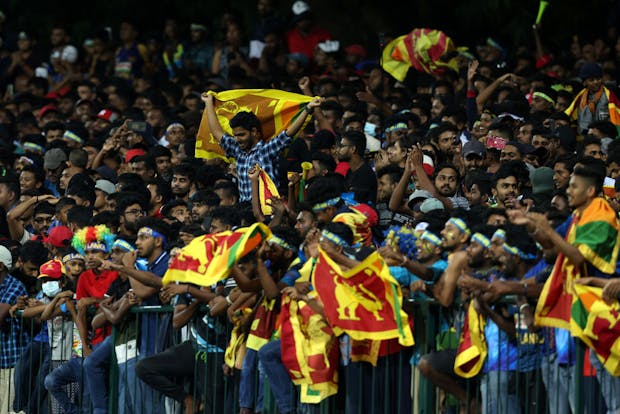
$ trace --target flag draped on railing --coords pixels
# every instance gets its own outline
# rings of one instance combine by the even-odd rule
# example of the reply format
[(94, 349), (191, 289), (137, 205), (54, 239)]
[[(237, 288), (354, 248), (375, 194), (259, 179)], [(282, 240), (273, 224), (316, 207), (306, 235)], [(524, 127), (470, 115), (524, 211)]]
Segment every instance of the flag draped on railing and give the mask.
[(418, 71), (430, 74), (440, 74), (448, 70), (459, 71), (456, 59), (456, 49), (451, 38), (441, 31), (427, 28), (413, 30), (409, 33), (392, 40), (384, 49), (382, 53), (382, 68), (400, 82), (404, 80), (410, 67), (412, 67)]
[(414, 341), (407, 315), (402, 309), (402, 293), (398, 284), (390, 273), (389, 269), (378, 252), (374, 252), (353, 269), (344, 270), (321, 249), (314, 269), (311, 282), (324, 306), (325, 317), (337, 336), (345, 332), (354, 340), (383, 340), (397, 338), (402, 346), (412, 346)]
[[(567, 233), (566, 241), (570, 244), (577, 247), (586, 260), (597, 269), (602, 272), (610, 275), (614, 274), (620, 246), (620, 225), (615, 212), (603, 198), (596, 198), (591, 203), (581, 214), (575, 214)], [(545, 283), (536, 307), (535, 321), (536, 325), (555, 327), (570, 330), (571, 309), (575, 300), (573, 286), (576, 279), (587, 275), (583, 269), (577, 269), (570, 260), (560, 251), (551, 274)]]
[(317, 313), (304, 301), (291, 300), (287, 295), (283, 295), (281, 311), (281, 343), (282, 361), (286, 367), (293, 382), (301, 387), (300, 399), (302, 403), (317, 403), (338, 392), (338, 339), (324, 317)]
[(574, 288), (576, 298), (571, 310), (571, 334), (579, 338), (589, 347), (593, 350), (600, 361), (613, 376), (620, 376), (620, 305), (617, 300), (608, 305), (602, 298), (602, 289), (575, 283)]
[(254, 249), (263, 241), (271, 237), (271, 232), (267, 226), (261, 223), (256, 223), (251, 226), (238, 229), (232, 232), (228, 231), (199, 237), (193, 240), (188, 246), (184, 247), (172, 262), (162, 280), (162, 284), (165, 285), (171, 282), (189, 283), (201, 286), (210, 286), (227, 277), (235, 263)]
[[(300, 115), (306, 104), (311, 101), (312, 97), (279, 90), (265, 89), (240, 89), (214, 93), (215, 100), (215, 111), (220, 124), (226, 133), (233, 135), (228, 122), (239, 112), (245, 111), (254, 113), (260, 121), (263, 139), (269, 139), (287, 128)], [(222, 158), (228, 160), (225, 156), (224, 152), (210, 132), (205, 111), (202, 116), (196, 139), (195, 154), (196, 158)]]
[(483, 366), (487, 355), (487, 346), (484, 334), (484, 330), (486, 322), (485, 317), (480, 315), (475, 309), (474, 300), (472, 300), (468, 307), (458, 347), (454, 368), (455, 373), (460, 376), (466, 378), (470, 378), (474, 377), (479, 373)]

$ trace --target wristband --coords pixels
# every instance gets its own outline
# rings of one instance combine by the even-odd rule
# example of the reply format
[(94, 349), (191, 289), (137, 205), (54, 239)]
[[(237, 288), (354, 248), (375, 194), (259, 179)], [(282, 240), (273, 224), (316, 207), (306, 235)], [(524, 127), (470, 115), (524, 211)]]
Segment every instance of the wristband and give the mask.
[(531, 306), (527, 303), (523, 304), (519, 307), (519, 312), (522, 313), (525, 308), (529, 308)]
[(230, 299), (230, 295), (227, 295), (225, 298), (227, 303), (229, 306), (233, 304), (232, 300)]
[(68, 313), (68, 309), (67, 308), (66, 303), (62, 303), (59, 308), (61, 312), (65, 313), (66, 314)]

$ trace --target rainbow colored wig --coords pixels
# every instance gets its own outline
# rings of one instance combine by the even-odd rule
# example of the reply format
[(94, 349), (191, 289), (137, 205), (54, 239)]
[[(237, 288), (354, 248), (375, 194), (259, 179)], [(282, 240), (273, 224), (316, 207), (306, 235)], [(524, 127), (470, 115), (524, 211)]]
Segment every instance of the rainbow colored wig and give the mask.
[(72, 239), (72, 245), (75, 250), (82, 255), (84, 255), (86, 250), (92, 249), (99, 250), (106, 252), (110, 252), (114, 243), (116, 237), (106, 225), (98, 225), (96, 226), (91, 226), (80, 229), (74, 235)]

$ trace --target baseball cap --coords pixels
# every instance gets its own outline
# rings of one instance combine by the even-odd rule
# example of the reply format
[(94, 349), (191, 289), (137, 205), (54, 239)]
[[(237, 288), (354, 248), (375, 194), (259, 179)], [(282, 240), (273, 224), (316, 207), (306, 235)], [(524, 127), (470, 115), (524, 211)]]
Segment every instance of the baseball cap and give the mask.
[(465, 158), (469, 155), (474, 154), (480, 157), (484, 157), (486, 150), (484, 145), (479, 141), (474, 139), (469, 141), (463, 145), (462, 152), (463, 157)]
[(439, 200), (435, 198), (429, 198), (425, 200), (419, 205), (419, 208), (420, 212), (425, 213), (425, 214), (431, 211), (436, 210), (444, 210), (444, 206), (442, 202)]
[(98, 189), (109, 195), (110, 194), (114, 193), (116, 190), (115, 185), (111, 182), (107, 180), (103, 179), (101, 179), (96, 181), (95, 185), (95, 189)]
[(416, 190), (409, 196), (408, 200), (408, 204), (410, 208), (413, 208), (413, 206), (416, 202), (423, 201), (425, 200), (433, 197), (431, 193), (426, 190)]
[(97, 117), (98, 118), (111, 123), (115, 121), (119, 118), (119, 115), (115, 112), (109, 109), (103, 109), (98, 112)]
[(579, 78), (583, 80), (594, 78), (603, 78), (603, 71), (600, 65), (596, 63), (586, 63), (581, 66), (579, 73)]
[(145, 155), (146, 153), (143, 149), (137, 148), (133, 149), (131, 149), (126, 152), (125, 159), (125, 163), (129, 163), (134, 157), (139, 156)]
[(539, 167), (532, 171), (530, 175), (530, 179), (532, 186), (532, 194), (548, 193), (554, 191), (554, 185), (553, 178), (554, 172), (552, 168), (546, 167)]
[(39, 270), (39, 274), (38, 279), (42, 278), (61, 279), (63, 274), (63, 266), (61, 260), (54, 259), (47, 262), (40, 266)]
[(44, 117), (47, 113), (52, 112), (58, 112), (58, 108), (55, 105), (50, 104), (43, 106), (39, 111), (39, 118), (40, 118)]
[(355, 56), (359, 56), (361, 58), (365, 58), (366, 56), (366, 51), (363, 46), (362, 46), (358, 44), (353, 44), (348, 46), (344, 49), (344, 50), (346, 54)]
[(67, 247), (70, 243), (73, 236), (73, 233), (68, 227), (60, 225), (62, 226), (56, 226), (50, 229), (48, 235), (43, 238), (43, 242), (50, 244), (55, 247)]
[(4, 263), (7, 268), (10, 269), (12, 268), (12, 256), (9, 250), (4, 246), (0, 245), (0, 262)]
[(48, 170), (54, 170), (58, 168), (63, 162), (67, 161), (67, 156), (63, 150), (59, 148), (52, 148), (45, 153), (44, 158), (44, 168)]
[(117, 179), (117, 175), (115, 171), (109, 167), (104, 165), (102, 165), (95, 170), (101, 177), (103, 179), (111, 182), (115, 182)]

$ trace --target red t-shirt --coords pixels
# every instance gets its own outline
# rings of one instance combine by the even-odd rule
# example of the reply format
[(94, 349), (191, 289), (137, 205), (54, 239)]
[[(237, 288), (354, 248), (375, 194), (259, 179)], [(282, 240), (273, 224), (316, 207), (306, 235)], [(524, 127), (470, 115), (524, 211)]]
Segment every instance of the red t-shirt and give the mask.
[[(119, 276), (118, 272), (114, 271), (105, 270), (98, 274), (97, 274), (91, 269), (85, 271), (79, 276), (76, 291), (76, 299), (79, 300), (86, 297), (93, 297), (98, 299), (102, 299), (108, 290), (110, 284)], [(105, 337), (109, 335), (111, 331), (110, 327), (105, 328), (100, 328), (96, 329), (91, 344), (96, 344), (102, 342)]]
[(293, 29), (286, 34), (287, 45), (290, 53), (302, 53), (312, 60), (315, 48), (318, 43), (331, 39), (330, 33), (316, 26), (311, 29), (311, 31), (304, 37), (298, 28)]

